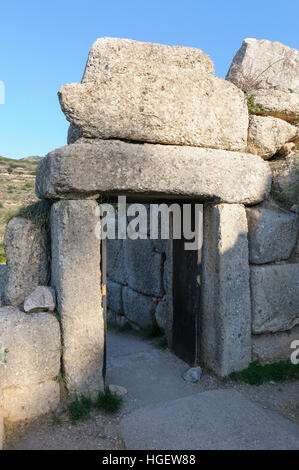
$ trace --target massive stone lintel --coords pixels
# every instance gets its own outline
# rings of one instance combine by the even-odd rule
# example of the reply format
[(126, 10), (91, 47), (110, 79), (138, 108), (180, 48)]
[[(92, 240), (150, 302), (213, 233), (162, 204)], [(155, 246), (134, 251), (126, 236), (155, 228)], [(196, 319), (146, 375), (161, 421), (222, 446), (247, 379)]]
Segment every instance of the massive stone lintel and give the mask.
[(38, 197), (57, 199), (63, 198), (70, 199), (94, 197), (101, 193), (120, 194), (131, 194), (148, 197), (157, 197), (164, 196), (174, 198), (181, 197), (232, 203), (254, 204), (263, 200), (269, 194), (271, 183), (271, 173), (268, 163), (263, 161), (260, 157), (249, 154), (191, 147), (130, 143), (119, 141), (109, 141), (101, 140), (89, 141), (82, 139), (71, 145), (62, 147), (49, 153), (40, 163), (37, 170), (36, 191)]
[(248, 250), (246, 213), (244, 207), (240, 205), (230, 205), (226, 204), (214, 205), (206, 204), (204, 212), (203, 274), (203, 300), (200, 321), (201, 332), (200, 336), (201, 358), (206, 365), (221, 376), (227, 376), (233, 371), (245, 369), (249, 364), (251, 357), (251, 323)]
[(52, 262), (52, 284), (56, 289), (59, 314), (61, 318), (63, 343), (63, 365), (68, 389), (71, 393), (82, 394), (94, 394), (104, 388), (103, 373), (105, 340), (104, 323), (101, 299), (100, 241), (96, 236), (96, 228), (99, 218), (96, 214), (96, 201), (63, 200), (52, 205), (51, 216)]

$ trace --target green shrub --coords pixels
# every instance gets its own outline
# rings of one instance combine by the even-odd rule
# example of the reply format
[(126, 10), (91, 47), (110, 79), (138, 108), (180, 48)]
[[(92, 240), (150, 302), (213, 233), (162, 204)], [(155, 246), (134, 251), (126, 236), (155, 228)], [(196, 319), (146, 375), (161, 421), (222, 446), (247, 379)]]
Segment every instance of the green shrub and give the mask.
[(68, 415), (71, 422), (75, 423), (75, 422), (84, 420), (89, 418), (90, 413), (93, 407), (93, 403), (91, 399), (82, 395), (74, 401), (68, 406)]
[(255, 105), (254, 103), (256, 95), (254, 94), (253, 94), (248, 98), (247, 102), (248, 108), (250, 112), (254, 113), (262, 111), (260, 107)]
[(95, 408), (99, 410), (103, 411), (108, 414), (115, 414), (120, 410), (122, 403), (123, 399), (119, 396), (115, 394), (114, 394), (107, 388), (104, 393), (100, 392), (94, 404)]
[(89, 418), (90, 414), (92, 410), (99, 410), (104, 412), (107, 414), (116, 414), (120, 410), (122, 403), (123, 399), (115, 394), (113, 394), (108, 388), (103, 392), (99, 392), (99, 393), (95, 400), (93, 400), (88, 396), (81, 395), (80, 397), (75, 399), (72, 403), (70, 403), (67, 409), (68, 416), (71, 422), (75, 423)]
[(231, 378), (236, 381), (248, 383), (251, 385), (260, 385), (266, 382), (271, 382), (269, 381), (278, 382), (291, 381), (299, 379), (299, 364), (296, 365), (289, 362), (282, 361), (270, 364), (262, 365), (257, 361), (255, 361), (250, 364), (248, 368), (240, 372), (234, 372), (231, 374)]

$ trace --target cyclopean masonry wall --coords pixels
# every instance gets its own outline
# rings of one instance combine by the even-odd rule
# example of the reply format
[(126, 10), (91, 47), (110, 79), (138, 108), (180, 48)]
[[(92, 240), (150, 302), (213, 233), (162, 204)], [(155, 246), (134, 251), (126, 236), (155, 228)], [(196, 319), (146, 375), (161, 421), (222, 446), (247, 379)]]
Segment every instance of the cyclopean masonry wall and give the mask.
[[(36, 368), (32, 388), (39, 389), (38, 384), (48, 384), (50, 376), (59, 373), (58, 318), (61, 323), (63, 372), (69, 392), (76, 394), (94, 393), (104, 387), (105, 328), (101, 300), (101, 244), (95, 233), (98, 221), (96, 200), (101, 196), (125, 195), (148, 202), (154, 198), (168, 202), (180, 199), (204, 204), (203, 285), (200, 325), (201, 362), (221, 376), (246, 368), (255, 357), (265, 362), (290, 358), (290, 341), (298, 335), (298, 226), (296, 190), (296, 142), (298, 138), (298, 92), (292, 71), (286, 72), (298, 59), (298, 51), (270, 41), (246, 40), (234, 60), (226, 81), (214, 76), (213, 65), (208, 56), (198, 49), (165, 46), (120, 39), (105, 38), (97, 40), (91, 49), (81, 84), (66, 85), (58, 92), (61, 106), (71, 124), (68, 137), (68, 145), (50, 152), (40, 163), (37, 170), (36, 191), (39, 198), (51, 201), (51, 281), (45, 274), (47, 268), (41, 238), (29, 235), (38, 227), (22, 219), (14, 220), (8, 225), (5, 245), (8, 256), (8, 279), (3, 302), (15, 306), (0, 308), (0, 335), (10, 327), (12, 337), (30, 322), (29, 334), (32, 341), (37, 331), (47, 329), (49, 336), (43, 336), (40, 353), (41, 361), (46, 360), (49, 348), (53, 353), (53, 363), (45, 375), (46, 367)], [(147, 326), (154, 317), (165, 330), (171, 347), (172, 310), (171, 305), (171, 242), (126, 240), (108, 244), (108, 306), (113, 314), (124, 314), (133, 324)], [(28, 316), (22, 311), (26, 297), (39, 285), (54, 287), (57, 297), (56, 316), (40, 303), (48, 297), (35, 292), (36, 310)], [(34, 263), (27, 268), (15, 242), (23, 238), (33, 247)], [(14, 408), (6, 392), (8, 386), (2, 378), (2, 405), (8, 416), (12, 415)], [(19, 360), (18, 341), (11, 345), (14, 354), (8, 353), (6, 368), (9, 372)], [(9, 387), (19, 388), (30, 387), (28, 383), (19, 384), (12, 373)], [(21, 359), (28, 368), (33, 362), (34, 350)], [(55, 406), (58, 398), (54, 391), (47, 410)], [(275, 74), (270, 63), (266, 72), (264, 57), (271, 61), (275, 62)], [(140, 265), (146, 256), (148, 267), (141, 269)], [(30, 283), (26, 277), (26, 271), (30, 272)], [(260, 73), (264, 80), (255, 79)]]

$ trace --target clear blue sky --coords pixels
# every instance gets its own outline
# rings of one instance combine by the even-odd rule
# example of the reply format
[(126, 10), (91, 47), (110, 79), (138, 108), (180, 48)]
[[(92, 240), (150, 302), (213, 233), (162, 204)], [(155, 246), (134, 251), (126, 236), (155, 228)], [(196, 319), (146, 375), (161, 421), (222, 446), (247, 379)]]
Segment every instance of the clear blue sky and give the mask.
[(0, 79), (6, 86), (6, 103), (0, 106), (0, 155), (16, 158), (32, 155), (44, 155), (49, 151), (65, 144), (68, 125), (60, 109), (56, 91), (65, 83), (80, 81), (90, 47), (96, 38), (106, 36), (128, 38), (137, 40), (197, 47), (209, 54), (215, 65), (216, 75), (224, 77), (234, 55), (245, 37), (274, 40), (298, 48), (298, 28), (299, 6), (295, 0), (271, 1), (255, 0), (247, 1), (180, 0), (58, 0), (2, 0), (0, 11)]

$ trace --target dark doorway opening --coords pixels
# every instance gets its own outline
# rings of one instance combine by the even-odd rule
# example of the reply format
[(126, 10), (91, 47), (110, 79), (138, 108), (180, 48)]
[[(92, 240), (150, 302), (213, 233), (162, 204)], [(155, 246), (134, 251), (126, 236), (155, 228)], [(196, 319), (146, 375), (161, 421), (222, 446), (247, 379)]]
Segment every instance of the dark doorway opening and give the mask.
[[(182, 239), (173, 239), (173, 330), (172, 351), (179, 357), (192, 366), (198, 364), (199, 356), (199, 325), (200, 311), (201, 289), (201, 271), (202, 249), (194, 250), (185, 250), (185, 243), (188, 241), (184, 238), (182, 229)], [(195, 227), (195, 214), (194, 207), (192, 207), (191, 217), (192, 231)]]

